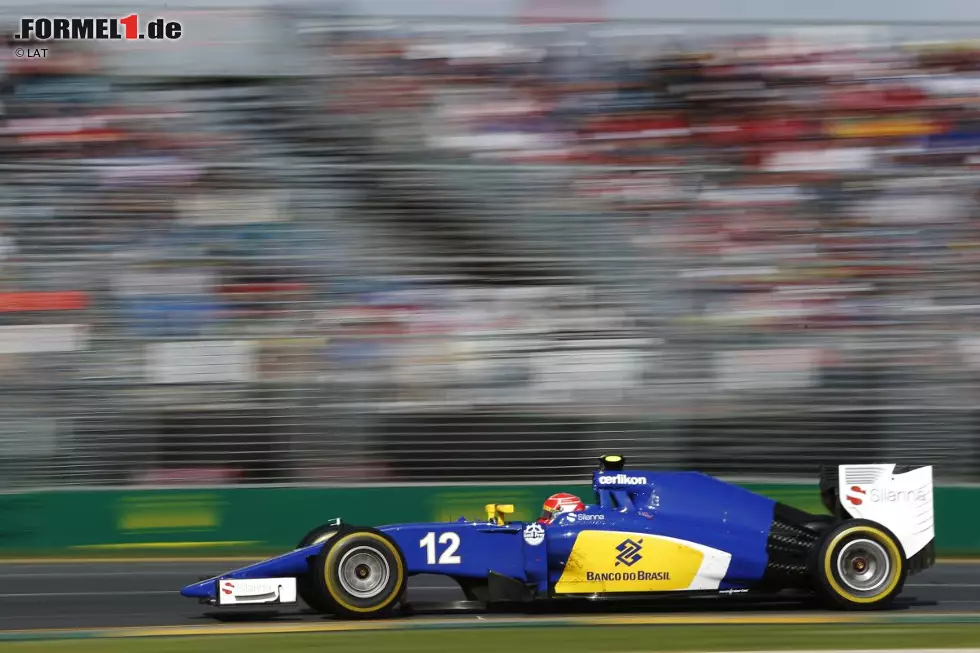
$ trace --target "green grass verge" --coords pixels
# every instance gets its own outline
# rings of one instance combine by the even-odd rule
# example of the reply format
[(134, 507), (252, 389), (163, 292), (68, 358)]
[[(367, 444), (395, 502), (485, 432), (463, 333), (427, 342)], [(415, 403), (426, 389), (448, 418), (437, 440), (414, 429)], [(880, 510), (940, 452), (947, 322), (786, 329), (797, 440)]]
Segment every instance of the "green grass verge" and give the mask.
[(883, 624), (865, 625), (760, 626), (748, 625), (688, 626), (684, 625), (618, 626), (456, 630), (425, 630), (421, 631), (220, 636), (189, 636), (156, 638), (84, 639), (3, 643), (4, 653), (266, 653), (270, 651), (380, 653), (431, 653), (435, 651), (465, 651), (469, 653), (500, 653), (502, 647), (514, 646), (531, 651), (560, 651), (564, 653), (642, 653), (648, 651), (722, 651), (881, 648), (943, 648), (980, 646), (980, 624), (936, 624), (898, 625)]

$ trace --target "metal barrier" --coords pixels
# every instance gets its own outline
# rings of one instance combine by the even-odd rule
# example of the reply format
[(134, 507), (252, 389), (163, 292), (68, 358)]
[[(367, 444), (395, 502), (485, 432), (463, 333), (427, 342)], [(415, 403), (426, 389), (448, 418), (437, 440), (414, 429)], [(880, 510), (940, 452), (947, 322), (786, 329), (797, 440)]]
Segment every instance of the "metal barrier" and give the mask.
[[(904, 227), (892, 201), (922, 173), (882, 173), (814, 180), (746, 171), (431, 163), (224, 165), (195, 184), (116, 188), (83, 165), (17, 165), (3, 171), (0, 203), (11, 248), (0, 262), (0, 439), (0, 476), (9, 487), (251, 483), (297, 484), (429, 481), (581, 480), (601, 451), (624, 451), (632, 464), (655, 468), (695, 468), (736, 478), (813, 477), (819, 462), (878, 460), (933, 463), (944, 480), (975, 480), (980, 473), (977, 427), (980, 353), (974, 293), (977, 233), (971, 210), (939, 206)], [(929, 171), (932, 187), (913, 196), (972, 199), (975, 173)]]

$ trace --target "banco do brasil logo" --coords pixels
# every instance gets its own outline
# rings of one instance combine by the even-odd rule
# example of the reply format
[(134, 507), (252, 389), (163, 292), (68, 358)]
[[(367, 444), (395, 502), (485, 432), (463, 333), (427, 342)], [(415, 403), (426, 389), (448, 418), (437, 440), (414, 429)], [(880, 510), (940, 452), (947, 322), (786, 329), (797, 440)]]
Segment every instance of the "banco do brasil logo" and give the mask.
[(616, 557), (616, 566), (622, 564), (630, 567), (643, 558), (639, 553), (642, 549), (642, 540), (636, 542), (631, 539), (627, 539), (615, 548), (619, 553)]

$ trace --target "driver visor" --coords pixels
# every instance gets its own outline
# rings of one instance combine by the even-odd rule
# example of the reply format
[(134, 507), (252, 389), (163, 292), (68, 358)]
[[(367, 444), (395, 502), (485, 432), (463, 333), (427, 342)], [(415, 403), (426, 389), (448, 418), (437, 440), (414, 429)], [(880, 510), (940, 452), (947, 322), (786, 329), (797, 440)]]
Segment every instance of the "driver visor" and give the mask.
[(545, 507), (542, 512), (539, 518), (539, 521), (550, 521), (562, 512), (559, 508), (551, 509)]

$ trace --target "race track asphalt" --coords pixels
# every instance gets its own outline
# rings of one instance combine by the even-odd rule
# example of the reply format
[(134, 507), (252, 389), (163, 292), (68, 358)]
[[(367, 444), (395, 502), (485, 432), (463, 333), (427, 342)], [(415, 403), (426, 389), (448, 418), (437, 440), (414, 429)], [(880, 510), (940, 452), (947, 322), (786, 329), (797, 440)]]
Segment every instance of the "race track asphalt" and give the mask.
[[(0, 562), (0, 631), (25, 629), (104, 628), (134, 626), (206, 625), (216, 623), (214, 617), (204, 615), (212, 609), (179, 595), (179, 589), (203, 576), (213, 575), (247, 564), (243, 562), (161, 561), (128, 562)], [(980, 612), (980, 563), (943, 562), (927, 572), (910, 578), (895, 610), (950, 613)], [(641, 610), (645, 614), (712, 613), (717, 612), (810, 614), (816, 612), (812, 603), (787, 601), (761, 603), (742, 597), (724, 599), (712, 598), (648, 605)], [(461, 593), (451, 580), (439, 577), (418, 577), (411, 580), (408, 599), (414, 602), (442, 602), (462, 599)], [(316, 621), (325, 617), (304, 612), (304, 607), (285, 606), (276, 621)]]

